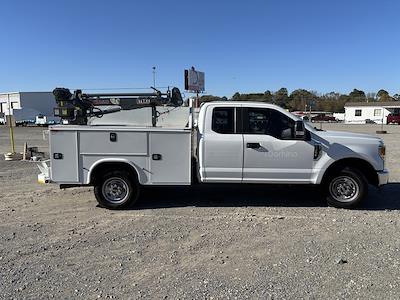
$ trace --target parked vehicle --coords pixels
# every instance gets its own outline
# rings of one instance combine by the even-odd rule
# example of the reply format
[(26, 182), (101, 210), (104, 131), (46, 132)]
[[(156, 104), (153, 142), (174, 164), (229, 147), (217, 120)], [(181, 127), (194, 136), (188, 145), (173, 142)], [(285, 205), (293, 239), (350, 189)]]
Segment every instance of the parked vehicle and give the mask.
[[(385, 168), (385, 145), (379, 137), (363, 134), (317, 130), (282, 108), (271, 104), (256, 102), (224, 102), (206, 103), (201, 106), (195, 128), (192, 126), (194, 117), (193, 113), (188, 116), (188, 126), (184, 128), (139, 127), (127, 126), (58, 125), (49, 127), (50, 155), (50, 162), (42, 164), (38, 181), (44, 183), (57, 183), (64, 187), (92, 185), (97, 200), (101, 206), (112, 209), (122, 208), (136, 203), (142, 186), (171, 185), (189, 185), (197, 183), (301, 184), (320, 185), (328, 203), (333, 206), (347, 208), (357, 206), (368, 194), (368, 185), (381, 186), (388, 182), (388, 172)], [(89, 98), (83, 98), (87, 104)], [(83, 122), (84, 116), (78, 121)]]
[(310, 120), (309, 116), (305, 115), (303, 116), (299, 116), (299, 118), (306, 122), (309, 122)]
[(40, 126), (45, 126), (49, 125), (47, 123), (47, 117), (41, 114), (40, 114), (36, 116), (35, 121), (35, 125)]
[(396, 124), (400, 125), (400, 114), (389, 114), (387, 117), (387, 124)]
[(319, 114), (319, 115), (312, 117), (311, 120), (313, 122), (337, 122), (337, 119), (334, 117), (329, 115), (323, 114)]
[(333, 113), (333, 116), (336, 120), (336, 122), (344, 122), (345, 120), (345, 113)]
[(35, 120), (31, 119), (18, 119), (20, 120), (16, 120), (16, 126), (21, 126), (25, 127), (30, 125), (34, 125), (35, 124)]
[(35, 125), (40, 126), (45, 126), (54, 125), (58, 123), (58, 118), (45, 116), (41, 114), (40, 113), (37, 117), (36, 115)]

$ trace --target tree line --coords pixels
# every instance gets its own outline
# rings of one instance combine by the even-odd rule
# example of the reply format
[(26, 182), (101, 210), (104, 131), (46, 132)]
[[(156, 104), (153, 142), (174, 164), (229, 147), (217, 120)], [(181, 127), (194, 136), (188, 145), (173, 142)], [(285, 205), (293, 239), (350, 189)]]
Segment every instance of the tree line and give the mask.
[(275, 92), (273, 92), (268, 90), (263, 93), (249, 93), (243, 94), (236, 92), (231, 99), (210, 95), (204, 95), (200, 97), (200, 102), (221, 101), (227, 100), (236, 101), (256, 101), (276, 104), (291, 111), (304, 110), (310, 110), (310, 108), (315, 111), (344, 112), (344, 106), (346, 102), (371, 102), (375, 101), (379, 102), (400, 101), (400, 94), (390, 95), (387, 91), (382, 89), (375, 93), (366, 93), (361, 90), (355, 89), (348, 94), (343, 94), (335, 92), (320, 94), (314, 91), (310, 91), (303, 89), (298, 89), (289, 94), (287, 88), (282, 88)]

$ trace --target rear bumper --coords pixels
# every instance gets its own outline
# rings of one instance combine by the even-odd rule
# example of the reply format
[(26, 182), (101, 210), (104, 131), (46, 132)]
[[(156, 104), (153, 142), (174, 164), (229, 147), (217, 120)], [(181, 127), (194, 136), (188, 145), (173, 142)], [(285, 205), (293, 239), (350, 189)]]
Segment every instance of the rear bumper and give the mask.
[(386, 170), (380, 171), (377, 172), (378, 178), (378, 186), (381, 186), (387, 184), (389, 179), (389, 171), (385, 169)]

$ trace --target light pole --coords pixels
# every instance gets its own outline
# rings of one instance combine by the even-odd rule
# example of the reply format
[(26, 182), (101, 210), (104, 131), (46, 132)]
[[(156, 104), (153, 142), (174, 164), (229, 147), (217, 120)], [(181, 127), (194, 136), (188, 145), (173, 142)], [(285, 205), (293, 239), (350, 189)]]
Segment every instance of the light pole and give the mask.
[(156, 88), (156, 68), (154, 65), (152, 68), (153, 72), (152, 70), (153, 76), (153, 87)]
[(12, 152), (10, 153), (15, 154), (15, 145), (14, 138), (13, 125), (13, 121), (11, 113), (11, 105), (10, 96), (11, 95), (7, 94), (8, 110), (8, 115), (7, 124), (9, 127), (10, 139)]

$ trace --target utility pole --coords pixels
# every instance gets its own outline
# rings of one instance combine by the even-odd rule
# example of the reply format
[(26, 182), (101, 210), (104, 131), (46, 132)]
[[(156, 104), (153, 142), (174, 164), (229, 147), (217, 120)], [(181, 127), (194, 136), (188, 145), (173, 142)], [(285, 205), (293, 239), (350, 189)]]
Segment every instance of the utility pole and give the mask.
[(11, 95), (7, 94), (8, 104), (8, 115), (9, 113), (7, 120), (7, 124), (9, 127), (10, 140), (11, 144), (12, 154), (15, 154), (15, 146), (14, 137), (13, 124), (13, 120), (11, 112), (11, 105), (10, 96)]
[(152, 68), (153, 72), (152, 70), (153, 76), (153, 87), (156, 88), (156, 68), (154, 65)]

